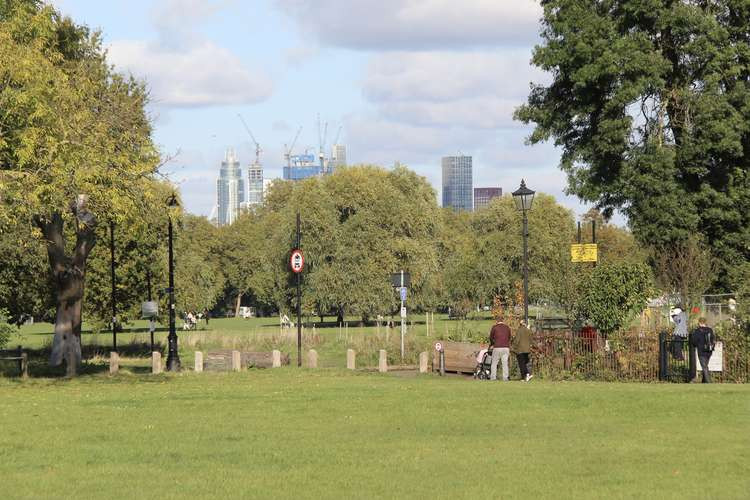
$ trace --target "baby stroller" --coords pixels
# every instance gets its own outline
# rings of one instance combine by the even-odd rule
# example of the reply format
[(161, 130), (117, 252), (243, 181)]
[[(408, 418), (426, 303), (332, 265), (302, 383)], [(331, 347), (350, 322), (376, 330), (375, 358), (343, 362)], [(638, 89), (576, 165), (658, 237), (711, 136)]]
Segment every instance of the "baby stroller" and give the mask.
[(491, 351), (485, 350), (481, 358), (481, 360), (477, 365), (475, 369), (474, 376), (475, 379), (484, 380), (489, 380), (490, 378), (492, 357)]

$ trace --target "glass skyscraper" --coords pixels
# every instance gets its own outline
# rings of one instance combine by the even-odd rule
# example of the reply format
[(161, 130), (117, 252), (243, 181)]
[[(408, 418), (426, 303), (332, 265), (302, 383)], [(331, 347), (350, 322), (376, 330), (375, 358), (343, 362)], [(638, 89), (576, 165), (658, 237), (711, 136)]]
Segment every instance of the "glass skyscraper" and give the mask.
[(498, 187), (487, 187), (483, 188), (474, 188), (474, 211), (484, 208), (489, 205), (490, 201), (495, 198), (502, 196), (502, 188)]
[(457, 211), (473, 211), (473, 187), (472, 156), (448, 156), (442, 158), (442, 207), (450, 207)]
[(245, 196), (244, 182), (242, 178), (240, 164), (234, 150), (228, 149), (225, 154), (225, 159), (221, 162), (220, 174), (217, 180), (217, 190), (218, 226), (232, 224), (237, 217), (239, 210), (240, 204), (245, 201)]

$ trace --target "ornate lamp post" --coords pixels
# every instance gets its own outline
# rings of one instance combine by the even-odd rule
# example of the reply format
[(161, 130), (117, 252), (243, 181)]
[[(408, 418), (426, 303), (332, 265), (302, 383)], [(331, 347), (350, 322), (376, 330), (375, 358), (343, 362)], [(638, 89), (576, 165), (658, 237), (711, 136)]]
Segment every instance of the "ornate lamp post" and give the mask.
[(174, 264), (173, 247), (173, 234), (172, 209), (179, 206), (177, 199), (174, 192), (167, 201), (168, 213), (168, 248), (169, 270), (169, 286), (168, 290), (169, 302), (169, 323), (168, 346), (167, 371), (179, 371), (181, 365), (178, 352), (177, 339), (175, 324)]
[(523, 216), (523, 275), (524, 297), (524, 319), (528, 327), (528, 241), (528, 230), (527, 211), (531, 209), (535, 192), (527, 188), (523, 179), (522, 180), (519, 189), (512, 193), (517, 209), (522, 212)]

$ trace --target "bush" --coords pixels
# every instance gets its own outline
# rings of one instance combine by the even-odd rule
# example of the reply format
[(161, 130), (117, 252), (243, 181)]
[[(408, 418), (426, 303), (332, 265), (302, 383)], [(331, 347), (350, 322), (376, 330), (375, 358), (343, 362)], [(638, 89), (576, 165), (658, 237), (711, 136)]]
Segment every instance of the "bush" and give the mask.
[(7, 311), (3, 309), (0, 309), (0, 349), (5, 347), (8, 343), (14, 331), (14, 328), (11, 324), (7, 323), (8, 317)]

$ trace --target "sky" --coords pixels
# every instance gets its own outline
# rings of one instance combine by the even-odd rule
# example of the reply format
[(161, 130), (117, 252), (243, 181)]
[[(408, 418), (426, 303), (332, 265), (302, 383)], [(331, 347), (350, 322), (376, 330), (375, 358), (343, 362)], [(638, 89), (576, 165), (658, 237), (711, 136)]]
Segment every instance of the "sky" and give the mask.
[(473, 156), (474, 187), (502, 187), (505, 193), (517, 189), (523, 177), (530, 189), (551, 194), (580, 216), (587, 208), (574, 197), (564, 195), (566, 177), (557, 167), (561, 153), (552, 144), (525, 145), (531, 128), (513, 120), (513, 110), (525, 102), (531, 83), (548, 83), (551, 77), (529, 63), (538, 36), (541, 7), (534, 0), (414, 0), (54, 0), (52, 5), (78, 22), (101, 31), (109, 60), (117, 69), (147, 81), (152, 100), (148, 110), (154, 121), (154, 137), (164, 155), (172, 158), (162, 169), (180, 188), (187, 211), (208, 216), (215, 202), (215, 182), (226, 148), (235, 148), (244, 169), (254, 158), (254, 146), (237, 114), (242, 115), (261, 147), (265, 178), (281, 177), (284, 145), (291, 143), (299, 126), (303, 128), (293, 153), (319, 149), (318, 118), (328, 125), (327, 150), (340, 129), (339, 142), (346, 145), (348, 164), (370, 163), (388, 167), (399, 161), (428, 179), (441, 199), (441, 156), (464, 154)]

